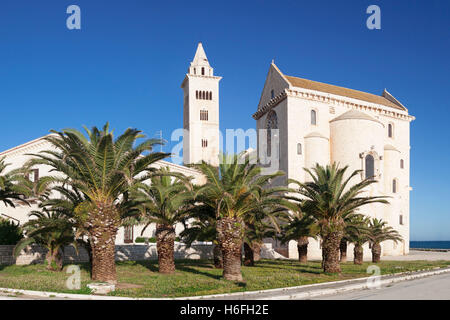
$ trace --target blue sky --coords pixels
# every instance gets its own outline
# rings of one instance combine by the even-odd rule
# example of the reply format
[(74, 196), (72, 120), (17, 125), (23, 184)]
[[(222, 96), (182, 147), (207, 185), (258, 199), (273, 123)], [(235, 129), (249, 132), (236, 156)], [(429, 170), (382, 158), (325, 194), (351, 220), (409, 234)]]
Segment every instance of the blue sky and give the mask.
[[(417, 119), (411, 126), (411, 184), (414, 189), (411, 195), (411, 240), (450, 240), (450, 209), (445, 200), (450, 194), (449, 146), (450, 86), (450, 34), (450, 1), (364, 1), (224, 1), (74, 0), (1, 0), (0, 5), (0, 105), (1, 109), (0, 150), (4, 150), (46, 134), (49, 129), (101, 125), (108, 120), (119, 132), (128, 127), (137, 127), (152, 137), (160, 129), (167, 135), (173, 130), (182, 126), (182, 92), (180, 85), (199, 41), (203, 42), (208, 57), (217, 75), (222, 75), (220, 108), (221, 128), (254, 128), (255, 123), (251, 116), (256, 108), (270, 62), (273, 58), (282, 71), (289, 74), (379, 94), (385, 87), (404, 104)], [(82, 30), (66, 29), (66, 8), (73, 3), (81, 7)], [(366, 25), (366, 8), (373, 4), (380, 5), (382, 18), (381, 30), (367, 30)]]

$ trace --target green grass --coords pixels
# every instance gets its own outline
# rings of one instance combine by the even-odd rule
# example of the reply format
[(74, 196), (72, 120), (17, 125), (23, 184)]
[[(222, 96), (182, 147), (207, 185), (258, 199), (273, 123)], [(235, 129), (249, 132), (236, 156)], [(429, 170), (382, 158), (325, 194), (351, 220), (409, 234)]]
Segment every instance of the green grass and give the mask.
[[(235, 283), (221, 279), (222, 270), (214, 269), (210, 260), (177, 260), (176, 264), (177, 272), (172, 275), (162, 275), (158, 273), (158, 266), (156, 261), (141, 261), (117, 262), (118, 281), (121, 286), (113, 294), (117, 296), (148, 297), (160, 298), (165, 297), (176, 297), (260, 290), (294, 286), (370, 276), (366, 273), (367, 267), (372, 263), (365, 263), (359, 267), (350, 262), (342, 264), (342, 274), (323, 274), (320, 262), (310, 262), (306, 264), (300, 264), (296, 261), (263, 260), (257, 263), (255, 267), (241, 267), (245, 283)], [(67, 267), (61, 272), (47, 271), (43, 265), (17, 266), (0, 266), (0, 287), (9, 288), (72, 293), (89, 293), (90, 291), (85, 285), (90, 282), (87, 265), (81, 265), (81, 290), (68, 290), (65, 283), (70, 275), (65, 272)], [(378, 264), (381, 270), (381, 274), (388, 274), (450, 266), (450, 261), (384, 261)]]

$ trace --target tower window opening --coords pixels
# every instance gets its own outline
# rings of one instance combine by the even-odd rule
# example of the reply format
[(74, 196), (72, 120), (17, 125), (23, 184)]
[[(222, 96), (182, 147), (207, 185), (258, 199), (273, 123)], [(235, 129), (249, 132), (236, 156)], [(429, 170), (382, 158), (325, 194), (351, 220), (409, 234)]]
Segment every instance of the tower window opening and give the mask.
[(275, 98), (274, 97), (274, 90), (271, 90), (271, 99)]
[(206, 148), (208, 145), (208, 141), (206, 139), (202, 139), (201, 142), (202, 144), (202, 148)]
[(201, 72), (202, 75), (205, 75), (205, 69), (206, 68), (202, 67)]
[(208, 121), (208, 110), (200, 110), (200, 120), (203, 121)]
[(397, 193), (397, 186), (398, 188), (397, 184), (397, 180), (395, 179), (393, 179), (392, 184), (392, 193)]
[(403, 169), (404, 169), (404, 161), (402, 158), (400, 161), (400, 168)]
[(404, 224), (403, 217), (403, 215), (399, 215), (399, 224), (402, 225)]

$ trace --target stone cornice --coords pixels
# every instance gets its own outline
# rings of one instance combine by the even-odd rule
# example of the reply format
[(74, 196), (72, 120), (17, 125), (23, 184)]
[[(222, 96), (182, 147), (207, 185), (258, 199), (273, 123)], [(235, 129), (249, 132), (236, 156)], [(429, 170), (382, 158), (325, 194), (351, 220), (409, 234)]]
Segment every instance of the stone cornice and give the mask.
[(34, 151), (48, 144), (48, 141), (44, 139), (48, 136), (44, 136), (44, 137), (39, 138), (26, 143), (7, 150), (0, 153), (0, 157), (8, 157), (8, 158), (29, 153)]
[(399, 112), (389, 107), (354, 99), (306, 89), (290, 88), (291, 89), (286, 89), (281, 93), (272, 99), (265, 105), (258, 110), (252, 117), (257, 120), (287, 97), (292, 97), (325, 103), (336, 106), (344, 106), (350, 109), (375, 112), (381, 115), (407, 121), (412, 121), (416, 118), (406, 113)]
[(212, 79), (220, 81), (223, 78), (219, 76), (214, 76), (200, 75), (186, 74), (186, 75), (183, 81), (182, 80), (181, 88), (183, 88), (185, 83), (187, 79), (191, 77), (193, 78), (197, 78)]

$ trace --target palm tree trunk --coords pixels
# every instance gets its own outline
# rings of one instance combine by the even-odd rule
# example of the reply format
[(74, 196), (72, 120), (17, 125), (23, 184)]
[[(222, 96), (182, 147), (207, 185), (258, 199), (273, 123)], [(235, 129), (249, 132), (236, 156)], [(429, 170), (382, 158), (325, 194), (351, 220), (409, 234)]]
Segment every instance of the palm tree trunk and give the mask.
[(254, 253), (252, 247), (246, 242), (244, 242), (244, 265), (247, 266), (254, 266)]
[(113, 284), (117, 284), (117, 279), (115, 261), (115, 241), (118, 228), (114, 226), (102, 226), (91, 229), (91, 235), (92, 261), (92, 280), (100, 282), (105, 282)]
[(214, 264), (214, 268), (221, 269), (223, 268), (223, 263), (222, 254), (220, 248), (217, 244), (214, 244), (213, 247), (213, 254)]
[(242, 281), (241, 266), (241, 250), (244, 232), (244, 224), (242, 220), (238, 218), (230, 218), (222, 218), (217, 221), (217, 233), (223, 259), (223, 276), (226, 280), (237, 281)]
[(376, 263), (380, 262), (381, 252), (381, 247), (380, 243), (374, 243), (372, 246), (372, 262)]
[(47, 262), (47, 269), (53, 271), (61, 271), (63, 267), (63, 258), (61, 250), (60, 250), (58, 246), (57, 248), (49, 248), (45, 258)]
[(308, 259), (307, 260), (308, 248), (309, 241), (307, 236), (302, 236), (297, 240), (298, 258), (300, 263), (307, 263)]
[(175, 228), (171, 225), (158, 224), (156, 228), (157, 248), (158, 257), (159, 265), (159, 272), (166, 274), (171, 274), (175, 272), (174, 254), (174, 243), (176, 235)]
[(335, 232), (331, 232), (327, 234), (323, 237), (323, 244), (322, 248), (323, 256), (323, 268), (325, 273), (340, 273), (341, 271), (339, 260), (339, 246), (343, 235), (342, 232), (336, 231)]
[(342, 239), (340, 243), (340, 262), (342, 263), (347, 261), (347, 241), (346, 239)]
[(255, 242), (252, 243), (253, 253), (253, 258), (255, 262), (259, 261), (261, 258), (261, 249), (263, 244), (260, 242), (255, 241)]
[(359, 244), (355, 244), (354, 249), (354, 264), (359, 265), (361, 265), (363, 262), (363, 247)]

